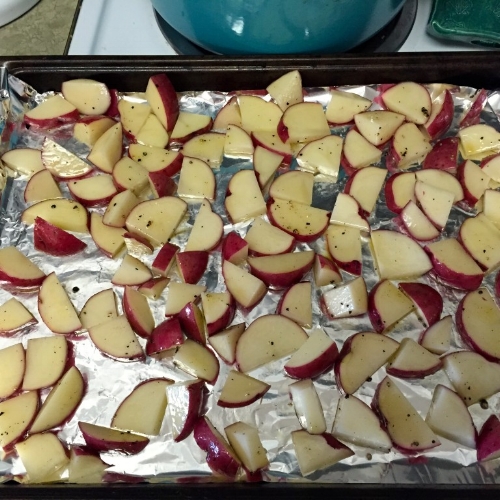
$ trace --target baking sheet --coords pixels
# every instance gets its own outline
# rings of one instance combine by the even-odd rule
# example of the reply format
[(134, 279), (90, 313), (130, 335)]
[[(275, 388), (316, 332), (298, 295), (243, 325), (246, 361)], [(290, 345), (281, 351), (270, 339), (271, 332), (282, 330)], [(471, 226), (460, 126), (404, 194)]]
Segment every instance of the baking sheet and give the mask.
[[(467, 467), (472, 461), (470, 453), (454, 450), (446, 449), (442, 451), (434, 450), (425, 454), (428, 459), (417, 461), (392, 453), (384, 457), (368, 460), (361, 450), (357, 450), (355, 457), (334, 467), (330, 472), (313, 475), (312, 479), (321, 482), (377, 483), (444, 484), (462, 483), (467, 484), (484, 484), (497, 482), (495, 464), (474, 465)], [(289, 382), (283, 382), (283, 377), (271, 368), (263, 368), (262, 377), (280, 377), (273, 384), (273, 389), (264, 400), (264, 404), (249, 415), (247, 410), (243, 409), (246, 414), (237, 416), (264, 423), (264, 427), (272, 431), (271, 435), (262, 442), (270, 452), (270, 458), (274, 458), (268, 478), (270, 480), (302, 480), (298, 472), (289, 440), (286, 435), (298, 426), (292, 407), (286, 405), (284, 410), (280, 411), (280, 420), (283, 424), (277, 432), (272, 427), (276, 421), (277, 411), (272, 409), (274, 402), (288, 398), (286, 388)], [(5, 224), (2, 233), (7, 242), (18, 241), (23, 244), (29, 255), (33, 255), (35, 261), (43, 262), (42, 267), (47, 273), (56, 268), (59, 277), (68, 284), (68, 288), (89, 291), (87, 286), (91, 280), (90, 275), (84, 269), (75, 276), (75, 270), (79, 264), (78, 259), (63, 269), (56, 263), (42, 255), (34, 256), (31, 245), (23, 243), (25, 236), (16, 221), (22, 207), (18, 194), (23, 181), (19, 179), (15, 181), (9, 181), (3, 200), (6, 217), (4, 218)], [(178, 466), (172, 450), (163, 450), (160, 444), (157, 449), (163, 452), (160, 469), (146, 457), (133, 472), (141, 471), (139, 475), (144, 475), (144, 471), (155, 471), (151, 473), (169, 474), (169, 470), (177, 472)], [(116, 361), (102, 359), (99, 363), (99, 369), (107, 370), (102, 390), (105, 395), (118, 404), (123, 390), (127, 390), (123, 383), (123, 377), (117, 376), (115, 380), (107, 380), (110, 368), (107, 363), (116, 368)], [(349, 328), (359, 331), (372, 328), (368, 320), (359, 322), (355, 325), (348, 325), (338, 321), (333, 324), (325, 323), (324, 318), (320, 318), (317, 311), (317, 322), (327, 327), (327, 331), (339, 339), (339, 348), (343, 339), (347, 337)], [(337, 396), (333, 390), (333, 377), (323, 377), (318, 386), (329, 424), (333, 417)], [(315, 202), (319, 203), (329, 203), (333, 206), (334, 194), (343, 188), (343, 180), (336, 185), (327, 184), (316, 190)], [(77, 348), (79, 358), (82, 362), (85, 372), (90, 376), (95, 369), (91, 362), (87, 367), (86, 360), (95, 356), (95, 348), (80, 341)], [(106, 457), (105, 461), (114, 463), (113, 471), (129, 473), (130, 469), (127, 463), (131, 457)], [(192, 464), (197, 474), (208, 474), (208, 469), (204, 463), (203, 456), (194, 452)], [(246, 164), (239, 165), (233, 161), (222, 165), (219, 186), (224, 186), (224, 176)], [(212, 409), (207, 413), (219, 429), (229, 423), (223, 412), (219, 414)], [(93, 399), (89, 398), (88, 409), (83, 404), (82, 415), (96, 416), (96, 405)], [(108, 424), (113, 410), (109, 408), (100, 414), (98, 423)], [(81, 307), (86, 299), (77, 291), (71, 297), (78, 309)], [(465, 104), (475, 90), (464, 87), (461, 91)], [(117, 266), (109, 262), (110, 267), (98, 265), (103, 277)], [(368, 275), (368, 289), (376, 281), (373, 270), (367, 267)], [(401, 382), (407, 395), (414, 391), (414, 383)], [(267, 299), (264, 307), (273, 308), (278, 298), (274, 296)], [(425, 413), (425, 403), (417, 398), (411, 402), (417, 404), (417, 408)], [(163, 369), (152, 362), (147, 367), (153, 374), (159, 369), (163, 374)], [(416, 318), (414, 323), (404, 332), (415, 334), (415, 328), (420, 327)], [(365, 263), (369, 266), (370, 259), (366, 241), (364, 248)], [(12, 142), (36, 140), (28, 137), (17, 138), (14, 133)], [(362, 395), (369, 399), (373, 393), (373, 385)], [(213, 93), (212, 101), (223, 102), (224, 98)], [(11, 82), (19, 91), (23, 86), (11, 78)], [(494, 112), (490, 110), (486, 118), (494, 121)], [(496, 401), (494, 406), (489, 409), (498, 412), (498, 405)], [(211, 283), (218, 288), (223, 284), (219, 281)], [(197, 448), (192, 441), (185, 446)], [(23, 469), (15, 468), (11, 470), (16, 473)], [(491, 101), (495, 107), (496, 94)], [(29, 309), (36, 313), (36, 309), (28, 305)], [(450, 228), (451, 234), (456, 230), (454, 226)], [(441, 379), (432, 380), (428, 378), (431, 384)], [(374, 377), (373, 384), (381, 378)], [(95, 256), (90, 253), (88, 257), (94, 259)], [(244, 231), (244, 226), (239, 226), (239, 230)], [(396, 330), (393, 335), (402, 334)], [(72, 430), (68, 428), (68, 437)], [(457, 218), (464, 214), (456, 214)], [(178, 379), (183, 377), (177, 373)], [(97, 405), (101, 413), (102, 407)], [(221, 200), (220, 190), (218, 200)], [(476, 417), (482, 419), (485, 415)], [(219, 382), (224, 379), (221, 375)], [(168, 470), (161, 470), (164, 466)], [(25, 91), (20, 90), (20, 95)], [(164, 459), (167, 465), (163, 465)]]

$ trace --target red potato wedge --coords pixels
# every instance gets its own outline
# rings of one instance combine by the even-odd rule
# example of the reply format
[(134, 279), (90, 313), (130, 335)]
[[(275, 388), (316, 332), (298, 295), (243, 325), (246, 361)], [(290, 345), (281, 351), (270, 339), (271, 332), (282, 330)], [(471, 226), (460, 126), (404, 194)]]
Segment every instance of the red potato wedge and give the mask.
[(179, 112), (179, 106), (176, 92), (168, 76), (164, 72), (150, 77), (146, 89), (146, 98), (150, 106), (152, 111), (160, 121), (166, 131), (170, 133), (173, 129), (178, 118)]
[(424, 420), (410, 403), (403, 393), (392, 379), (385, 377), (378, 385), (372, 404), (372, 406), (379, 416), (393, 443), (394, 447), (404, 454), (412, 454), (437, 447), (441, 444), (438, 438)]
[(258, 318), (252, 322), (238, 340), (236, 352), (236, 359), (240, 371), (247, 373), (258, 367), (282, 358), (298, 350), (301, 346), (308, 338), (304, 330), (291, 320), (282, 316), (276, 315), (265, 315)]
[(481, 269), (458, 241), (452, 238), (430, 243), (426, 245), (425, 250), (430, 257), (434, 273), (443, 281), (447, 284), (453, 287), (465, 290), (475, 290), (480, 286), (483, 279), (483, 273)]
[(218, 406), (226, 408), (238, 408), (247, 406), (262, 398), (266, 392), (270, 389), (271, 385), (234, 370), (229, 373), (217, 402)]
[(61, 256), (73, 255), (85, 249), (87, 245), (82, 241), (71, 234), (53, 225), (41, 218), (36, 217), (34, 227), (34, 244), (35, 248), (50, 255)]
[(202, 410), (206, 388), (205, 382), (198, 379), (169, 385), (166, 389), (168, 402), (166, 414), (166, 418), (170, 425), (173, 437), (175, 442), (180, 442), (187, 438), (192, 432)]
[(0, 350), (0, 363), (2, 376), (0, 379), (0, 399), (5, 399), (11, 396), (17, 392), (21, 386), (24, 376), (26, 364), (26, 359), (25, 350), (21, 342), (13, 344)]
[(76, 79), (66, 80), (62, 83), (61, 90), (64, 97), (67, 101), (74, 105), (81, 114), (88, 115), (101, 115), (107, 112), (111, 103), (111, 97), (108, 87), (103, 83), (93, 79)]
[(444, 370), (455, 390), (463, 400), (468, 407), (482, 400), (490, 397), (500, 391), (500, 364), (489, 361), (479, 354), (471, 351), (458, 351), (446, 355), (442, 358)]
[(497, 326), (500, 321), (500, 309), (487, 289), (483, 287), (467, 293), (460, 302), (457, 308), (455, 319), (457, 330), (464, 343), (490, 361), (500, 361), (500, 346), (498, 345), (497, 330)]
[(417, 309), (419, 315), (425, 322), (427, 326), (431, 326), (435, 323), (440, 320), (443, 309), (443, 299), (440, 293), (435, 289), (429, 285), (423, 283), (413, 282), (401, 282), (398, 286), (412, 301)]
[(40, 268), (14, 246), (6, 246), (0, 249), (0, 280), (10, 283), (14, 286), (23, 287), (36, 287), (40, 286), (46, 277), (45, 273), (40, 270)]
[(302, 475), (306, 476), (320, 470), (325, 469), (355, 454), (353, 451), (330, 434), (326, 433), (319, 435), (312, 435), (304, 430), (292, 431), (291, 437), (300, 470)]
[(386, 374), (401, 378), (422, 378), (432, 374), (441, 369), (443, 364), (438, 355), (431, 353), (412, 339), (406, 338), (402, 340), (398, 349), (389, 362), (386, 367)]
[(454, 115), (454, 105), (452, 96), (449, 90), (445, 89), (442, 93), (432, 100), (431, 111), (430, 116), (423, 126), (432, 141), (446, 133), (452, 123)]
[(477, 443), (477, 460), (481, 462), (498, 458), (500, 455), (500, 419), (495, 415), (491, 415), (484, 423), (479, 432)]
[(26, 112), (24, 116), (25, 123), (31, 126), (43, 129), (48, 129), (57, 127), (63, 124), (76, 122), (79, 117), (79, 113), (75, 106), (65, 99), (60, 95), (55, 95), (50, 97), (34, 108)]
[(488, 92), (484, 89), (478, 89), (472, 99), (470, 106), (466, 110), (464, 115), (460, 121), (460, 127), (468, 127), (479, 123), (481, 113), (487, 100), (488, 96)]
[(335, 375), (338, 387), (345, 394), (352, 394), (357, 391), (366, 380), (370, 377), (389, 360), (399, 347), (399, 343), (389, 337), (384, 336), (374, 332), (362, 332), (353, 335), (346, 340), (335, 363)]
[(39, 407), (39, 396), (37, 391), (30, 391), (0, 402), (0, 412), (5, 415), (0, 424), (0, 446), (4, 451), (11, 449), (16, 442), (23, 438), (35, 417)]
[(247, 259), (248, 255), (248, 250), (249, 246), (248, 242), (243, 239), (239, 234), (234, 231), (232, 231), (225, 236), (222, 243), (222, 259), (228, 261), (234, 265), (238, 265), (242, 263)]
[(330, 225), (326, 231), (326, 240), (328, 252), (335, 263), (339, 268), (353, 275), (360, 276), (362, 271), (362, 251), (360, 231), (358, 229), (342, 226)]
[(457, 443), (472, 449), (476, 449), (477, 432), (471, 416), (465, 404), (458, 394), (442, 384), (439, 384), (435, 387), (430, 408), (425, 419), (427, 423), (435, 433)]
[(451, 336), (453, 324), (452, 315), (447, 315), (422, 332), (419, 338), (419, 343), (429, 351), (439, 355), (446, 353), (450, 349), (451, 343)]
[(241, 464), (239, 459), (230, 445), (220, 433), (214, 427), (207, 417), (199, 417), (194, 424), (193, 435), (197, 445), (207, 453), (206, 459), (208, 465), (214, 474), (231, 479), (235, 479)]
[(24, 147), (20, 148), (12, 149), (6, 152), (1, 156), (1, 160), (5, 165), (21, 175), (26, 175), (30, 177), (37, 173), (45, 169), (42, 159), (41, 150), (37, 149)]
[[(112, 427), (129, 431), (136, 433), (155, 436), (159, 434), (167, 405), (166, 388), (175, 382), (165, 378), (151, 378), (138, 384), (119, 405), (111, 421)], [(143, 410), (147, 407), (147, 412)]]
[(78, 425), (88, 448), (97, 452), (105, 452), (112, 451), (122, 453), (129, 455), (140, 453), (149, 443), (149, 438), (126, 431), (100, 426), (85, 422), (79, 422)]
[(44, 169), (34, 174), (27, 183), (24, 193), (24, 199), (26, 203), (33, 203), (50, 199), (63, 198), (60, 188), (50, 172)]
[(146, 348), (146, 354), (149, 356), (156, 354), (162, 353), (171, 349), (175, 349), (176, 347), (184, 342), (184, 337), (179, 320), (178, 318), (170, 318), (157, 325), (148, 337)]
[(155, 321), (147, 299), (143, 294), (127, 285), (124, 290), (123, 301), (123, 311), (135, 333), (141, 337), (146, 338), (152, 333), (155, 327)]
[(333, 340), (321, 329), (318, 329), (313, 332), (302, 346), (296, 351), (292, 355), (283, 367), (286, 373), (289, 377), (302, 379), (307, 378), (315, 378), (319, 376), (332, 368), (339, 353), (337, 346)]
[(458, 165), (458, 159), (459, 155), (458, 151), (460, 140), (456, 137), (446, 137), (448, 138), (441, 139), (434, 144), (431, 151), (427, 155), (422, 164), (423, 169), (427, 169), (432, 168), (454, 173), (456, 172)]
[(87, 175), (94, 170), (93, 166), (80, 158), (46, 136), (42, 145), (42, 161), (45, 168), (57, 179), (65, 180), (81, 178)]

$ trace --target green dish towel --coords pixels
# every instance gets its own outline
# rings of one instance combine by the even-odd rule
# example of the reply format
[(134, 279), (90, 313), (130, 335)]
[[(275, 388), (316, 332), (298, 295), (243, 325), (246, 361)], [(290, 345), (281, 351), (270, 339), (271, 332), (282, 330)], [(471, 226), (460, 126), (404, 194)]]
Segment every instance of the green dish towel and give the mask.
[(427, 27), (427, 32), (432, 36), (444, 39), (462, 41), (466, 43), (496, 47), (500, 48), (500, 0), (434, 0), (433, 7)]

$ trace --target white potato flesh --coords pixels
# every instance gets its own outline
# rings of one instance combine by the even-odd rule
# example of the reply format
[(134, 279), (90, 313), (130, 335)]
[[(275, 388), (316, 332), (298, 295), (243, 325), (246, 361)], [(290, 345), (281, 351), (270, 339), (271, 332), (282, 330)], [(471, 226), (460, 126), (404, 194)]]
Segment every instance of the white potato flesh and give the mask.
[(36, 434), (17, 444), (15, 448), (27, 473), (30, 483), (36, 483), (40, 482), (51, 481), (55, 475), (69, 464), (69, 460), (64, 447), (60, 440), (53, 433)]
[(103, 216), (96, 212), (92, 212), (90, 222), (90, 231), (92, 238), (98, 247), (104, 251), (109, 256), (113, 258), (115, 257), (123, 250), (125, 243), (123, 236), (126, 231), (123, 227), (114, 227), (103, 224)]
[(221, 391), (218, 402), (219, 406), (228, 407), (239, 407), (247, 405), (262, 397), (269, 389), (270, 385), (266, 383), (235, 370), (231, 370), (228, 375), (225, 383)]
[(361, 332), (351, 337), (349, 349), (339, 362), (337, 378), (343, 391), (347, 394), (352, 394), (370, 377), (389, 360), (392, 355), (398, 350), (399, 343), (389, 337), (384, 336), (374, 332)]
[(26, 203), (33, 203), (49, 199), (62, 198), (61, 190), (51, 174), (48, 170), (41, 170), (33, 175), (26, 186), (24, 196)]
[(357, 229), (364, 232), (370, 232), (370, 227), (368, 222), (360, 213), (361, 209), (357, 201), (353, 197), (348, 194), (343, 193), (339, 193), (335, 202), (330, 219), (330, 223)]
[(496, 363), (490, 362), (480, 355), (470, 351), (460, 351), (446, 355), (443, 359), (444, 369), (453, 386), (468, 407), (482, 400), (487, 398), (500, 391), (500, 365)]
[(136, 135), (143, 125), (148, 117), (151, 113), (151, 108), (147, 102), (137, 102), (136, 100), (129, 99), (126, 96), (118, 101), (118, 110), (120, 115), (120, 119), (124, 131), (134, 136)]
[(362, 277), (358, 277), (344, 284), (323, 292), (323, 300), (329, 315), (334, 318), (342, 318), (355, 317), (363, 314), (368, 311), (368, 296), (364, 279)]
[(182, 164), (177, 191), (178, 196), (189, 200), (198, 201), (205, 199), (213, 201), (215, 197), (215, 189), (216, 183), (214, 174), (211, 168), (206, 162), (196, 158), (184, 157)]
[(303, 97), (302, 80), (299, 71), (294, 70), (284, 74), (270, 84), (266, 89), (271, 96), (283, 112), (290, 106), (303, 101)]
[(369, 214), (372, 212), (375, 206), (386, 177), (387, 173), (384, 169), (369, 166), (364, 168), (357, 172), (352, 183), (349, 188), (348, 194), (354, 198), (358, 203), (362, 210)]
[(112, 173), (113, 167), (121, 159), (123, 146), (122, 141), (123, 132), (121, 123), (118, 123), (110, 128), (100, 136), (93, 146), (87, 158), (94, 165), (101, 170), (107, 173)]
[(242, 129), (249, 133), (257, 131), (264, 131), (276, 133), (277, 127), (283, 113), (278, 105), (272, 102), (266, 101), (262, 98), (258, 96), (242, 95), (238, 97), (238, 102), (241, 115), (241, 125)]
[(182, 152), (183, 156), (199, 159), (207, 163), (213, 168), (217, 168), (222, 161), (225, 141), (225, 134), (212, 132), (208, 132), (196, 136), (186, 142), (183, 147)]
[(38, 413), (30, 429), (30, 434), (33, 434), (51, 429), (65, 422), (79, 404), (83, 396), (85, 388), (85, 382), (79, 370), (73, 365), (63, 376), (57, 384), (49, 393)]
[(39, 149), (27, 148), (17, 148), (5, 152), (1, 157), (2, 162), (8, 167), (21, 174), (23, 174), (31, 177), (32, 175), (45, 169), (42, 159), (41, 151)]
[(332, 429), (332, 434), (340, 440), (360, 446), (371, 448), (384, 453), (388, 453), (392, 446), (391, 440), (380, 424), (380, 420), (368, 405), (353, 395), (347, 397), (343, 397), (339, 400)]
[(272, 183), (269, 189), (269, 196), (273, 198), (277, 198), (285, 200), (289, 200), (311, 206), (313, 193), (314, 177), (311, 173), (295, 170), (291, 170), (277, 177)]
[(438, 384), (434, 390), (432, 401), (426, 417), (426, 421), (430, 428), (438, 435), (472, 449), (476, 449), (476, 430), (471, 416), (464, 402), (459, 395), (444, 385)]
[(264, 199), (255, 173), (251, 170), (242, 170), (233, 175), (228, 185), (228, 194), (225, 200), (225, 207), (233, 223), (253, 218), (266, 213), (266, 204)]
[(354, 455), (353, 451), (328, 434), (318, 435), (312, 435), (303, 429), (298, 431), (293, 431), (291, 435), (294, 448), (300, 470), (303, 476), (308, 475), (331, 466), (344, 459)]
[(229, 442), (235, 452), (247, 470), (254, 472), (268, 466), (269, 462), (266, 451), (261, 442), (258, 429), (243, 422), (237, 422), (225, 428), (225, 432)]
[(82, 78), (78, 79), (67, 80), (63, 82), (61, 87), (62, 93), (65, 99), (76, 107), (81, 114), (88, 115), (102, 115), (107, 111), (111, 103), (110, 93), (107, 87), (104, 83), (95, 80)]
[(69, 298), (67, 293), (63, 286), (58, 279), (55, 273), (51, 273), (44, 281), (40, 289), (38, 299), (38, 310), (44, 322), (53, 333), (69, 334), (81, 329), (82, 325), (74, 306)]
[(387, 431), (394, 445), (400, 449), (410, 452), (422, 451), (430, 449), (440, 445), (440, 441), (436, 435), (407, 399), (392, 379), (385, 377), (380, 383), (377, 389), (376, 398), (378, 410), (387, 423)]
[(223, 222), (221, 218), (218, 214), (213, 212), (210, 202), (205, 199), (202, 202), (190, 233), (184, 251), (208, 251), (216, 247), (222, 238), (223, 234)]
[(227, 288), (236, 301), (244, 307), (250, 308), (260, 301), (267, 291), (267, 288), (264, 282), (243, 269), (235, 265), (228, 261), (224, 261), (222, 267), (222, 271)]
[(0, 350), (0, 398), (6, 398), (12, 395), (21, 385), (24, 377), (26, 361), (25, 358), (25, 352), (22, 343), (17, 343)]
[(214, 383), (218, 375), (219, 369), (219, 363), (212, 351), (197, 342), (187, 339), (183, 344), (178, 347), (173, 359), (175, 365), (187, 373), (195, 377), (206, 381), (209, 383)]
[(256, 218), (245, 236), (245, 240), (248, 244), (248, 250), (256, 254), (265, 255), (270, 255), (281, 254), (291, 250), (293, 248), (294, 238), (280, 229), (270, 224), (262, 218)]
[(22, 386), (23, 390), (35, 390), (51, 386), (57, 382), (62, 375), (67, 362), (68, 350), (68, 345), (65, 336), (52, 336), (48, 337), (33, 338), (28, 340), (26, 351), (26, 367)]
[(287, 128), (288, 140), (293, 143), (302, 143), (307, 142), (324, 137), (330, 134), (330, 129), (328, 123), (323, 107), (320, 103), (308, 102), (302, 102), (289, 107), (283, 114), (282, 121), (284, 126)]
[(144, 201), (135, 206), (126, 219), (126, 226), (129, 231), (140, 235), (147, 239), (153, 246), (160, 246), (166, 243), (173, 234), (187, 211), (187, 204), (182, 200), (172, 196), (157, 199)]
[(379, 283), (372, 297), (372, 302), (375, 314), (379, 317), (384, 331), (388, 330), (398, 322), (404, 318), (414, 310), (414, 303), (390, 281), (386, 280)]
[(432, 104), (430, 95), (427, 89), (422, 85), (418, 83), (409, 81), (397, 84), (382, 93), (382, 99), (387, 108), (393, 111), (404, 115), (409, 122), (415, 123), (421, 125), (426, 123), (430, 117)]
[(282, 316), (276, 315), (265, 315), (258, 318), (250, 324), (240, 338), (237, 345), (236, 356), (237, 361), (240, 371), (247, 373), (265, 364), (282, 358), (298, 350), (308, 337), (304, 330), (291, 320)]
[(254, 146), (251, 138), (249, 134), (241, 128), (230, 123), (227, 128), (224, 146), (224, 154), (227, 156), (234, 156), (238, 157), (243, 156), (252, 156), (254, 152)]
[(326, 432), (326, 423), (323, 409), (317, 392), (311, 379), (305, 379), (293, 383), (289, 385), (289, 392), (297, 417), (302, 428), (312, 434), (321, 434)]
[(446, 226), (454, 201), (454, 194), (451, 192), (425, 183), (417, 179), (415, 186), (415, 197), (422, 210), (429, 219), (438, 229), (442, 229)]
[(355, 117), (356, 115), (365, 111), (372, 105), (371, 100), (361, 96), (353, 92), (348, 92), (335, 89), (330, 91), (331, 98), (326, 108), (325, 114), (328, 121), (334, 124), (343, 124), (351, 122)]
[(115, 272), (112, 278), (112, 284), (127, 286), (140, 285), (152, 278), (152, 273), (146, 265), (139, 260), (127, 254), (123, 259), (120, 265)]
[(166, 302), (165, 313), (166, 316), (171, 316), (180, 312), (188, 303), (196, 301), (206, 289), (207, 286), (175, 282), (170, 282), (167, 289), (168, 291)]
[(11, 298), (0, 306), (0, 334), (5, 333), (14, 332), (20, 328), (35, 321), (35, 319), (25, 306), (15, 298)]
[(32, 391), (23, 393), (7, 400), (0, 402), (0, 413), (2, 417), (0, 420), (0, 447), (5, 447), (23, 435), (29, 427), (38, 409), (39, 400), (37, 391)]
[(384, 144), (393, 136), (395, 132), (403, 123), (405, 119), (404, 115), (390, 111), (384, 110), (375, 110), (361, 113), (355, 115), (354, 118), (355, 123), (358, 130), (370, 143), (376, 146)]
[(296, 156), (297, 163), (300, 169), (316, 174), (321, 174), (330, 177), (335, 181), (337, 180), (342, 152), (343, 140), (341, 137), (334, 135), (327, 135), (327, 136), (310, 142), (300, 149)]
[(401, 213), (401, 219), (406, 229), (411, 236), (417, 240), (422, 241), (428, 241), (439, 237), (440, 232), (418, 206), (415, 202), (409, 201), (403, 209)]
[(496, 129), (489, 125), (483, 124), (477, 124), (462, 128), (458, 132), (458, 136), (460, 139), (460, 144), (463, 155), (466, 159), (481, 159), (495, 153), (500, 152), (500, 134)]
[(118, 316), (118, 317), (92, 327), (88, 329), (90, 338), (100, 351), (114, 358), (123, 359), (134, 359), (141, 358), (143, 354), (142, 348), (125, 316)]
[(111, 422), (112, 427), (148, 435), (158, 435), (160, 431), (161, 426), (167, 405), (166, 387), (174, 382), (173, 381), (162, 379), (153, 379), (141, 383), (121, 402)]
[(352, 168), (357, 169), (363, 168), (380, 162), (382, 155), (382, 151), (368, 141), (358, 132), (352, 128), (347, 134), (344, 141), (343, 152), (346, 159)]

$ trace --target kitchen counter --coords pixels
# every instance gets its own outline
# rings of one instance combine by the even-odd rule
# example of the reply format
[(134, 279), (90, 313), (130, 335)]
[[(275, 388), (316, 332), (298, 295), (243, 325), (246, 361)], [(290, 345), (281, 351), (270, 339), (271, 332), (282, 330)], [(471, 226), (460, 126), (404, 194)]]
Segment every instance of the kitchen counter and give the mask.
[(0, 56), (33, 55), (64, 55), (66, 46), (77, 8), (80, 0), (42, 0), (25, 14), (12, 22), (0, 28)]

